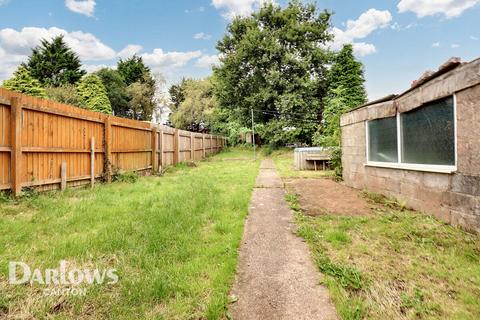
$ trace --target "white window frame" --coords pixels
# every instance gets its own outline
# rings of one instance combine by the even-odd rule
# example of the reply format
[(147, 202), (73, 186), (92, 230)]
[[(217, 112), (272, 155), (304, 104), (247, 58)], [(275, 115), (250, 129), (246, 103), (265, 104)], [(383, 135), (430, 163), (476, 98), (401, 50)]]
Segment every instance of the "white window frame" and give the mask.
[(391, 168), (396, 169), (418, 171), (426, 172), (443, 173), (451, 174), (457, 171), (458, 160), (457, 145), (457, 101), (455, 93), (453, 96), (454, 137), (455, 165), (438, 165), (422, 164), (402, 163), (402, 146), (401, 123), (401, 113), (397, 112), (396, 116), (397, 124), (397, 148), (398, 158), (397, 162), (385, 162), (369, 161), (369, 121), (366, 121), (366, 156), (367, 162), (364, 166), (371, 167)]

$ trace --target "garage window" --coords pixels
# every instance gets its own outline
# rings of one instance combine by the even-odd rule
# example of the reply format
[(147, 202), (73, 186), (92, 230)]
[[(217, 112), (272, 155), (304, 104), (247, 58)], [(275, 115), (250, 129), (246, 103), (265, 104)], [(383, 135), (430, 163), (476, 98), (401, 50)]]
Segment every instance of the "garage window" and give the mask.
[(448, 173), (456, 170), (456, 148), (455, 97), (450, 97), (432, 102), (408, 112), (399, 114), (395, 117), (371, 120), (367, 124), (367, 165), (375, 166)]

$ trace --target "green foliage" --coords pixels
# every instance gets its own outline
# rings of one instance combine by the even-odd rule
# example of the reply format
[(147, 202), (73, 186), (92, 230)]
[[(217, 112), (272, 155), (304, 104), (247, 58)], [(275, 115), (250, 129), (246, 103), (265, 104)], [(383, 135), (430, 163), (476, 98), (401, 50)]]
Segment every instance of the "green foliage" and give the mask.
[(227, 137), (229, 147), (230, 146), (236, 146), (245, 142), (242, 138), (246, 133), (250, 133), (251, 129), (243, 126), (234, 116), (230, 110), (226, 109), (219, 108), (215, 108), (214, 113), (212, 119), (211, 127), (212, 131)]
[(366, 91), (364, 85), (365, 80), (364, 75), (363, 64), (356, 60), (353, 51), (353, 47), (350, 43), (343, 47), (341, 51), (335, 54), (333, 65), (328, 74), (329, 93), (333, 93), (335, 96), (335, 90), (341, 87), (343, 91), (342, 94), (344, 97), (346, 106), (345, 110), (349, 110), (365, 103), (367, 99)]
[(217, 104), (212, 92), (213, 88), (211, 79), (207, 78), (202, 80), (194, 80), (192, 79), (183, 81), (181, 85), (181, 89), (183, 97), (183, 101), (179, 104), (178, 108), (174, 109), (170, 117), (173, 124), (176, 128), (193, 131), (202, 131), (205, 129), (210, 129), (214, 114), (214, 110), (217, 108)]
[[(303, 5), (300, 1), (291, 1), (285, 9), (268, 2), (260, 11), (249, 17), (235, 19), (228, 27), (228, 34), (216, 45), (222, 56), (222, 65), (214, 68), (215, 82), (215, 93), (221, 107), (231, 110), (242, 126), (248, 127), (251, 120), (251, 109), (253, 109), (255, 122), (262, 125), (264, 142), (278, 145), (295, 140), (310, 143), (320, 118), (322, 109), (322, 100), (326, 92), (326, 83), (327, 65), (330, 60), (330, 55), (321, 45), (332, 39), (328, 31), (330, 26), (330, 12), (318, 12), (314, 4)], [(286, 132), (285, 128), (295, 129)]]
[(350, 44), (344, 46), (340, 52), (335, 55), (334, 62), (328, 74), (328, 95), (324, 98), (325, 107), (323, 113), (323, 121), (319, 130), (314, 137), (314, 143), (321, 146), (340, 146), (341, 139), (340, 122), (340, 118), (342, 114), (366, 102), (366, 93), (364, 85), (365, 81), (363, 67), (362, 63), (356, 60), (353, 53), (353, 46)]
[(136, 82), (143, 81), (145, 74), (151, 74), (150, 70), (144, 63), (142, 57), (135, 55), (130, 58), (126, 60), (120, 59), (117, 64), (117, 69), (119, 73), (123, 78), (126, 85), (128, 86)]
[(46, 91), (41, 85), (39, 81), (32, 77), (30, 73), (24, 66), (20, 66), (15, 72), (12, 78), (4, 81), (2, 85), (3, 88), (33, 96), (42, 98), (46, 98)]
[(81, 62), (77, 54), (67, 46), (62, 36), (57, 36), (50, 41), (42, 40), (40, 45), (33, 49), (28, 61), (24, 65), (33, 77), (37, 79), (43, 86), (59, 86), (67, 84), (74, 84), (82, 78), (87, 73), (83, 70), (81, 70)]
[(330, 163), (335, 173), (334, 178), (335, 176), (335, 180), (339, 181), (343, 180), (343, 176), (342, 155), (342, 151), (341, 147), (332, 147), (332, 157)]
[(136, 119), (134, 120), (151, 121), (153, 112), (155, 105), (155, 81), (149, 73), (145, 73), (143, 79), (133, 83), (127, 87), (126, 91), (128, 95), (129, 99), (128, 103), (129, 109), (129, 118)]
[(118, 182), (130, 183), (134, 183), (138, 181), (139, 177), (139, 176), (136, 172), (124, 171), (118, 171), (114, 173), (113, 177), (113, 181)]
[(171, 104), (170, 109), (174, 112), (180, 108), (180, 104), (185, 100), (185, 93), (184, 93), (186, 85), (188, 81), (187, 79), (183, 78), (181, 82), (177, 84), (172, 85), (169, 89), (169, 93), (170, 97), (172, 103)]
[(82, 102), (80, 97), (78, 94), (76, 86), (70, 84), (66, 84), (57, 87), (51, 86), (46, 87), (46, 92), (49, 99), (62, 103), (73, 105), (79, 107), (85, 107)]
[(112, 107), (113, 112), (115, 116), (124, 117), (128, 117), (129, 113), (128, 97), (127, 92), (127, 86), (121, 73), (116, 70), (109, 68), (103, 68), (94, 73), (102, 80), (103, 85), (105, 86), (108, 98)]
[(345, 94), (346, 90), (341, 86), (331, 90), (329, 95), (324, 99), (325, 103), (325, 107), (323, 113), (323, 118), (320, 130), (316, 132), (313, 138), (313, 142), (315, 145), (327, 147), (336, 147), (340, 146), (341, 139), (340, 118), (343, 113), (349, 110), (347, 99)]
[(263, 146), (261, 150), (262, 154), (262, 155), (267, 156), (265, 157), (271, 156), (275, 149), (275, 147), (271, 145), (265, 145), (267, 146)]
[(156, 87), (156, 83), (151, 73), (151, 71), (144, 63), (142, 58), (135, 55), (132, 57), (125, 60), (120, 59), (117, 65), (118, 72), (123, 79), (127, 87), (126, 89), (126, 93), (128, 97), (128, 106), (127, 117), (137, 120), (150, 121), (152, 118), (153, 111), (156, 104), (155, 95)]
[(91, 110), (108, 114), (112, 114), (112, 108), (109, 100), (107, 94), (105, 87), (102, 82), (100, 78), (94, 74), (83, 77), (79, 83), (77, 88), (81, 103), (87, 108)]

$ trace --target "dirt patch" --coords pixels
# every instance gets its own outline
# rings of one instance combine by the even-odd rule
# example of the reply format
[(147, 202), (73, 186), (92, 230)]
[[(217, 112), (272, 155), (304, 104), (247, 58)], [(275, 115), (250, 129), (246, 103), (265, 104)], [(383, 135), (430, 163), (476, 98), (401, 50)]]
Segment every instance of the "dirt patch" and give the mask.
[(286, 181), (286, 185), (289, 192), (297, 194), (299, 198), (300, 205), (307, 215), (322, 215), (326, 214), (347, 215), (370, 215), (373, 207), (375, 207), (371, 204), (359, 194), (359, 191), (336, 182), (330, 179), (290, 179)]

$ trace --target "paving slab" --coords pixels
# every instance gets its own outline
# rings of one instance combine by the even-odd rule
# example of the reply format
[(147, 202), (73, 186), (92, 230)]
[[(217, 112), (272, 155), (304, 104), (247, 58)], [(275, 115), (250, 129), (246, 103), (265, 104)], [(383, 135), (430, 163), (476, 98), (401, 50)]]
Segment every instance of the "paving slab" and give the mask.
[(313, 262), (308, 248), (305, 242), (295, 235), (295, 226), (292, 212), (284, 198), (285, 194), (282, 183), (271, 161), (263, 161), (252, 197), (241, 246), (236, 281), (231, 293), (238, 300), (230, 306), (230, 311), (234, 320), (303, 319), (316, 319), (323, 320), (338, 319), (335, 309), (331, 301), (327, 290), (321, 283), (321, 275), (317, 270)]

